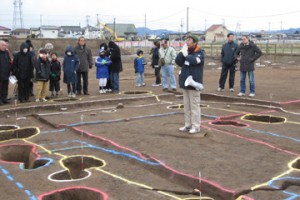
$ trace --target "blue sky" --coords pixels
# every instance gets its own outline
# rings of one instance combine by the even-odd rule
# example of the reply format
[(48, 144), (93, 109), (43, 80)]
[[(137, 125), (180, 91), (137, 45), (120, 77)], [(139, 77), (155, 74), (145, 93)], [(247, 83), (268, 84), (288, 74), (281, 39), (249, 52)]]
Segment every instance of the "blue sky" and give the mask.
[[(39, 24), (48, 25), (78, 25), (85, 26), (88, 20), (90, 25), (95, 25), (97, 21), (97, 17), (103, 23), (112, 23), (114, 19), (119, 23), (133, 23), (138, 27), (145, 27), (145, 14), (146, 16), (146, 26), (151, 29), (166, 29), (185, 32), (187, 28), (187, 7), (189, 7), (189, 30), (203, 30), (213, 24), (225, 24), (230, 30), (235, 31), (240, 23), (240, 31), (276, 30), (300, 27), (299, 21), (300, 17), (300, 9), (296, 0), (291, 0), (279, 1), (271, 3), (261, 0), (243, 1), (239, 0), (223, 1), (203, 1), (189, 0), (174, 2), (176, 1), (161, 1), (157, 0), (143, 1), (125, 0), (127, 1), (113, 0), (106, 1), (100, 0), (71, 0), (73, 1), (61, 0), (42, 1), (34, 0), (22, 0), (23, 4), (22, 8), (25, 28), (41, 26)], [(14, 0), (1, 0), (0, 13), (0, 26), (12, 28), (14, 7), (13, 4)], [(17, 26), (20, 26), (18, 22)]]

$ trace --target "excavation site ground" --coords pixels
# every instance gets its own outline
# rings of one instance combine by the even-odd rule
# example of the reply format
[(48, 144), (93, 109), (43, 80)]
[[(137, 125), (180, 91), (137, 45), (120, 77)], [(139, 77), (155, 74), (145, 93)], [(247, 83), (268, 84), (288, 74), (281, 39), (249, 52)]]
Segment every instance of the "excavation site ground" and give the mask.
[[(111, 93), (99, 94), (94, 67), (89, 74), (89, 96), (79, 95), (74, 100), (67, 97), (65, 84), (61, 83), (62, 91), (60, 97), (52, 99), (45, 103), (36, 103), (32, 97), (31, 102), (20, 104), (14, 100), (13, 90), (14, 86), (10, 85), (10, 104), (0, 107), (0, 199), (13, 200), (61, 200), (121, 200), (161, 200), (166, 199), (197, 200), (202, 199), (229, 200), (233, 199), (246, 200), (275, 200), (280, 199), (293, 200), (300, 199), (300, 63), (292, 57), (279, 63), (268, 63), (261, 60), (255, 71), (256, 88), (257, 92), (254, 98), (248, 98), (249, 86), (248, 81), (246, 97), (236, 97), (239, 90), (239, 72), (236, 73), (235, 92), (229, 92), (228, 82), (224, 92), (217, 92), (220, 69), (220, 63), (207, 59), (204, 72), (204, 89), (201, 94), (201, 128), (208, 131), (207, 137), (199, 137), (181, 133), (177, 129), (184, 125), (182, 90), (178, 88), (176, 92), (164, 92), (161, 87), (152, 87), (155, 78), (152, 67), (147, 66), (145, 75), (146, 87), (136, 87), (132, 56), (123, 57), (123, 70), (120, 74), (120, 94)], [(178, 76), (179, 66), (175, 72)]]

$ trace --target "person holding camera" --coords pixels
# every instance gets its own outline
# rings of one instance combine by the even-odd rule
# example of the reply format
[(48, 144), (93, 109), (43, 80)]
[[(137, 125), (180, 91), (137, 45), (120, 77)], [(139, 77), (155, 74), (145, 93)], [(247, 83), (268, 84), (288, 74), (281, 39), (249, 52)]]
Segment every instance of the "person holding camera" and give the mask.
[[(188, 132), (192, 135), (196, 135), (204, 137), (206, 134), (205, 130), (200, 132), (201, 115), (200, 104), (200, 92), (203, 88), (203, 69), (205, 57), (203, 51), (198, 44), (199, 40), (196, 36), (190, 34), (187, 38), (186, 43), (180, 51), (175, 60), (176, 64), (181, 67), (181, 71), (179, 73), (179, 84), (183, 91), (184, 113), (185, 125), (179, 129), (179, 131)], [(194, 84), (192, 85), (186, 83), (188, 77), (192, 77)], [(196, 85), (199, 86), (201, 87), (196, 87)]]
[(169, 46), (166, 39), (163, 39), (161, 42), (161, 46), (159, 50), (159, 66), (161, 66), (162, 76), (163, 91), (167, 91), (169, 86), (168, 85), (168, 79), (166, 78), (170, 77), (170, 83), (172, 90), (172, 91), (176, 91), (176, 82), (174, 70), (175, 59), (176, 57), (176, 52), (174, 48)]

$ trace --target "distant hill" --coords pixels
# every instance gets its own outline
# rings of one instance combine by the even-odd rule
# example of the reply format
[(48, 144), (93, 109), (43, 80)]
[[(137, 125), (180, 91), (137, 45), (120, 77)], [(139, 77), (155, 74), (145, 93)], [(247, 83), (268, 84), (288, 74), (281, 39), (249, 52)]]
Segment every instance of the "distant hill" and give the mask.
[(140, 28), (136, 28), (139, 36), (144, 36), (146, 32), (148, 36), (149, 35), (160, 35), (165, 34), (167, 35), (171, 33), (179, 33), (176, 31), (171, 31), (166, 29), (162, 29), (152, 30), (148, 28), (145, 29), (144, 27), (138, 27)]

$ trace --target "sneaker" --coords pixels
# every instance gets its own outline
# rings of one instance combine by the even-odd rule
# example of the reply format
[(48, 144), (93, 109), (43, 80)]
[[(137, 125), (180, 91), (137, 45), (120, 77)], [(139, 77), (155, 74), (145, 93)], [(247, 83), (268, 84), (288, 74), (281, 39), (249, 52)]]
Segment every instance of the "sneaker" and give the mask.
[(161, 85), (162, 84), (158, 84), (154, 83), (153, 85), (152, 83), (152, 86), (157, 87)]
[(48, 101), (44, 98), (42, 98), (42, 102), (46, 102)]
[(141, 84), (137, 84), (136, 87), (141, 87)]
[(223, 92), (225, 90), (219, 87), (217, 90), (219, 92)]
[(103, 90), (99, 90), (99, 93), (102, 94), (103, 92)]
[(71, 98), (72, 94), (70, 93), (69, 92), (68, 97)]
[(241, 97), (246, 95), (245, 94), (245, 93), (240, 92), (240, 94), (239, 92), (237, 96)]
[(103, 88), (102, 93), (106, 93), (106, 89), (105, 91)]
[(40, 100), (38, 99), (36, 99), (35, 102), (40, 102)]
[(255, 97), (255, 93), (251, 93), (250, 92), (249, 97)]
[(188, 126), (184, 126), (178, 129), (180, 130), (178, 131), (187, 132), (192, 128)]
[(106, 91), (111, 92), (112, 92), (112, 89), (109, 89)]
[(71, 96), (72, 98), (76, 98), (76, 94), (74, 92)]
[(230, 88), (230, 90), (229, 88), (230, 92), (234, 92), (234, 88)]
[(172, 91), (175, 92), (176, 92), (176, 88), (172, 88)]
[(142, 83), (142, 86), (146, 86), (146, 84), (144, 83)]
[(194, 127), (190, 129), (189, 132), (191, 134), (195, 134), (200, 132), (200, 128), (194, 128)]
[(168, 91), (168, 88), (163, 88), (163, 91)]

